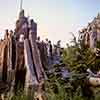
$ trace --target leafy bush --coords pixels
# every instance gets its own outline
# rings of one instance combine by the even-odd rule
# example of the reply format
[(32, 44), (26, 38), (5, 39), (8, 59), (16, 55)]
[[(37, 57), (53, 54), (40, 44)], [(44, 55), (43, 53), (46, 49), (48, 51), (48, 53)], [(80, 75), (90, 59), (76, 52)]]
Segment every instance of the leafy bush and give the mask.
[(70, 45), (67, 45), (67, 48), (64, 49), (62, 56), (62, 60), (64, 64), (67, 64), (65, 65), (71, 68), (71, 70), (73, 70), (80, 73), (85, 72), (86, 72), (87, 68), (90, 68), (94, 71), (100, 69), (99, 67), (100, 65), (100, 59), (97, 59), (94, 53), (90, 48), (84, 48), (81, 44), (81, 43), (76, 41), (75, 36), (72, 42), (74, 44)]

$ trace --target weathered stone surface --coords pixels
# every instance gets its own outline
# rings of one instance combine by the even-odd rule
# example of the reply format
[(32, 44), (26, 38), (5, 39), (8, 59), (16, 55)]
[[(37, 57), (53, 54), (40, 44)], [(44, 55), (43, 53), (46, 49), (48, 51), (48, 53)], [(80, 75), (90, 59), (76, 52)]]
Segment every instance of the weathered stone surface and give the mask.
[(14, 70), (15, 69), (16, 57), (16, 41), (13, 35), (12, 40), (12, 69)]
[(41, 62), (44, 69), (47, 69), (48, 63), (48, 61), (47, 58), (48, 60), (47, 55), (47, 51), (46, 44), (43, 42), (39, 42), (41, 43), (37, 42), (37, 44), (40, 54)]
[(5, 41), (0, 41), (0, 72), (2, 72), (3, 64), (3, 53), (5, 45)]
[(97, 17), (94, 18), (92, 22), (89, 23), (87, 27), (83, 29), (79, 32), (81, 35), (82, 40), (84, 45), (87, 47), (87, 46), (91, 48), (95, 48), (96, 46), (97, 41), (100, 41), (100, 14), (98, 14)]
[(33, 64), (32, 57), (29, 44), (29, 40), (27, 39), (25, 39), (24, 42), (24, 50), (25, 60), (26, 74), (26, 85), (28, 86), (33, 85), (37, 85), (38, 84), (36, 76), (35, 70), (34, 66), (35, 67)]
[(32, 18), (29, 23), (29, 33), (32, 33), (34, 35), (33, 39), (36, 40), (37, 38), (37, 25)]
[(45, 75), (43, 67), (41, 61), (40, 57), (40, 53), (38, 47), (36, 43), (33, 39), (33, 34), (30, 34), (29, 37), (30, 42), (31, 46), (32, 54), (32, 58), (34, 63), (37, 76), (38, 81), (40, 81), (44, 79)]
[(7, 38), (4, 40), (0, 41), (0, 49), (1, 47), (0, 52), (0, 70), (2, 79), (6, 81), (9, 77), (9, 74), (7, 77), (7, 72), (11, 70), (12, 70), (12, 61), (13, 63), (12, 58), (12, 36), (9, 36), (9, 38)]
[(94, 48), (96, 47), (96, 42), (99, 41), (100, 41), (100, 14), (98, 14), (97, 17), (94, 18), (93, 21), (88, 24), (88, 26), (80, 31), (81, 36), (80, 36), (84, 45), (87, 47)]
[(16, 29), (15, 27), (16, 38), (18, 41), (20, 34), (24, 34), (26, 39), (27, 36), (28, 38), (27, 34), (28, 36), (28, 21), (27, 17), (24, 16), (24, 10), (22, 10), (21, 12), (20, 10), (19, 18), (16, 22)]
[(25, 67), (24, 63), (25, 65), (24, 58), (24, 43), (23, 42), (21, 43), (22, 42), (17, 42), (16, 47), (16, 68), (15, 66), (16, 70), (23, 70), (23, 68)]
[(15, 72), (15, 92), (17, 92), (17, 88), (19, 85), (19, 90), (20, 88), (24, 89), (25, 80), (26, 70), (25, 66), (24, 53), (24, 43), (22, 42), (17, 42), (16, 49), (16, 65), (15, 69), (16, 67)]
[(12, 70), (12, 35), (10, 35), (8, 41), (8, 59), (7, 63), (8, 67), (8, 70)]
[[(27, 17), (24, 16), (24, 10), (22, 10), (19, 15), (19, 19), (17, 20), (16, 25), (15, 31), (13, 35), (11, 33), (10, 35), (7, 29), (7, 34), (5, 34), (5, 39), (2, 41), (0, 41), (0, 72), (2, 72), (2, 78), (5, 83), (7, 79), (7, 82), (11, 83), (15, 81), (15, 84), (13, 84), (15, 91), (16, 92), (19, 82), (21, 83), (19, 87), (22, 88), (20, 87), (24, 88), (25, 78), (25, 74), (26, 76), (26, 81), (30, 83), (29, 85), (34, 86), (32, 85), (40, 83), (45, 77), (46, 79), (46, 75), (44, 69), (46, 67), (47, 63), (46, 50), (47, 52), (45, 44), (41, 43), (38, 49), (38, 46), (36, 42), (37, 34), (37, 24), (33, 21), (31, 19), (31, 21), (30, 25), (29, 25)], [(24, 38), (23, 37), (24, 42), (19, 39), (22, 34)], [(26, 72), (27, 69), (27, 74)], [(29, 35), (30, 33), (30, 37)]]
[(4, 46), (2, 54), (3, 54), (2, 57), (3, 58), (2, 63), (3, 65), (2, 66), (3, 70), (2, 75), (2, 79), (5, 83), (7, 79), (7, 59), (8, 55), (7, 57), (8, 53), (8, 47), (7, 42), (9, 42), (5, 40), (4, 42)]

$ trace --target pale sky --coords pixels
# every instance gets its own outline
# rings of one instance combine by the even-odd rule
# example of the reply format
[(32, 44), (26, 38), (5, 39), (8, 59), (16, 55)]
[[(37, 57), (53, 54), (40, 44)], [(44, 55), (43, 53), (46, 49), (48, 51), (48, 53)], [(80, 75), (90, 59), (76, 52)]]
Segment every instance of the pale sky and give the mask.
[[(38, 25), (38, 35), (45, 38), (46, 37), (47, 37), (54, 42), (53, 43), (60, 39), (62, 40), (62, 45), (64, 42), (64, 44), (71, 40), (71, 36), (70, 32), (76, 33), (74, 34), (77, 36), (78, 36), (77, 31), (88, 24), (88, 22), (92, 20), (97, 14), (99, 11), (100, 13), (100, 0), (23, 0), (23, 8), (25, 9), (26, 15), (30, 15), (31, 19), (32, 17)], [(0, 0), (0, 32), (2, 32), (2, 34), (5, 29), (14, 29), (15, 27), (15, 23), (18, 16), (19, 8), (19, 6), (20, 0)]]

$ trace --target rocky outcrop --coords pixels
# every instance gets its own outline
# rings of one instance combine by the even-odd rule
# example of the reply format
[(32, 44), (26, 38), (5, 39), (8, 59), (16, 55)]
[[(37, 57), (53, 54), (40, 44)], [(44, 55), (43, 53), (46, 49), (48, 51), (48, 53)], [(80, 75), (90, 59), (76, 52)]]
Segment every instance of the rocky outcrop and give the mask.
[(30, 85), (37, 84), (38, 84), (37, 78), (34, 66), (32, 59), (32, 56), (30, 48), (29, 41), (30, 40), (26, 39), (24, 41), (24, 49), (25, 61), (25, 65), (27, 70), (26, 77), (26, 85), (27, 87), (30, 83)]
[(0, 41), (0, 72), (2, 72), (3, 64), (3, 55), (4, 49), (6, 44), (5, 41)]
[[(28, 23), (28, 18), (24, 16), (24, 10), (22, 10), (19, 15), (19, 18), (16, 22), (16, 26), (14, 34), (10, 34), (6, 29), (5, 39), (1, 41), (0, 42), (0, 70), (2, 73), (2, 78), (3, 80), (8, 82), (8, 80), (7, 80), (8, 78), (10, 83), (13, 80), (15, 80), (15, 91), (16, 89), (19, 81), (20, 82), (22, 83), (22, 87), (24, 86), (25, 80), (26, 78), (26, 82), (28, 82), (34, 85), (35, 83), (36, 85), (38, 84), (46, 78), (46, 76), (43, 66), (44, 68), (45, 64), (42, 58), (43, 58), (42, 55), (45, 50), (44, 51), (41, 49), (42, 50), (38, 49), (43, 47), (40, 45), (38, 45), (36, 41), (37, 37), (37, 25), (32, 18)], [(13, 73), (13, 79), (10, 79), (12, 75), (12, 71)], [(45, 57), (44, 61), (46, 59)], [(46, 53), (45, 56), (46, 58)], [(9, 71), (9, 75), (8, 73)], [(44, 47), (43, 48), (44, 50)]]
[(88, 23), (87, 27), (79, 31), (79, 35), (80, 33), (79, 38), (86, 47), (95, 48), (98, 41), (99, 43), (100, 41), (100, 14), (98, 14), (97, 17), (94, 18), (92, 22)]

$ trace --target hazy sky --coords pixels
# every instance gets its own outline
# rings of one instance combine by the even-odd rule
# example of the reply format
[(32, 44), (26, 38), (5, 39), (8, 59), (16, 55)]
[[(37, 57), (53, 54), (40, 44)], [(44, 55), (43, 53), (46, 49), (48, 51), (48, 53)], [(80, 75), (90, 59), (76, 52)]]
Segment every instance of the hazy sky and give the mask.
[[(66, 42), (70, 40), (71, 39), (71, 35), (70, 32), (75, 32), (75, 34), (78, 30), (87, 25), (87, 23), (93, 19), (97, 14), (100, 10), (100, 0), (23, 0), (23, 8), (24, 8), (26, 12), (26, 16), (29, 14), (31, 18), (32, 18), (37, 22), (38, 26), (38, 35), (42, 36), (43, 37), (47, 37), (53, 41), (54, 42), (55, 42), (60, 39), (63, 41), (61, 42)], [(19, 8), (19, 6), (20, 0), (0, 0), (0, 31), (2, 32), (7, 28), (11, 29), (15, 27), (15, 22), (18, 16)], [(76, 33), (75, 35), (77, 35)]]

